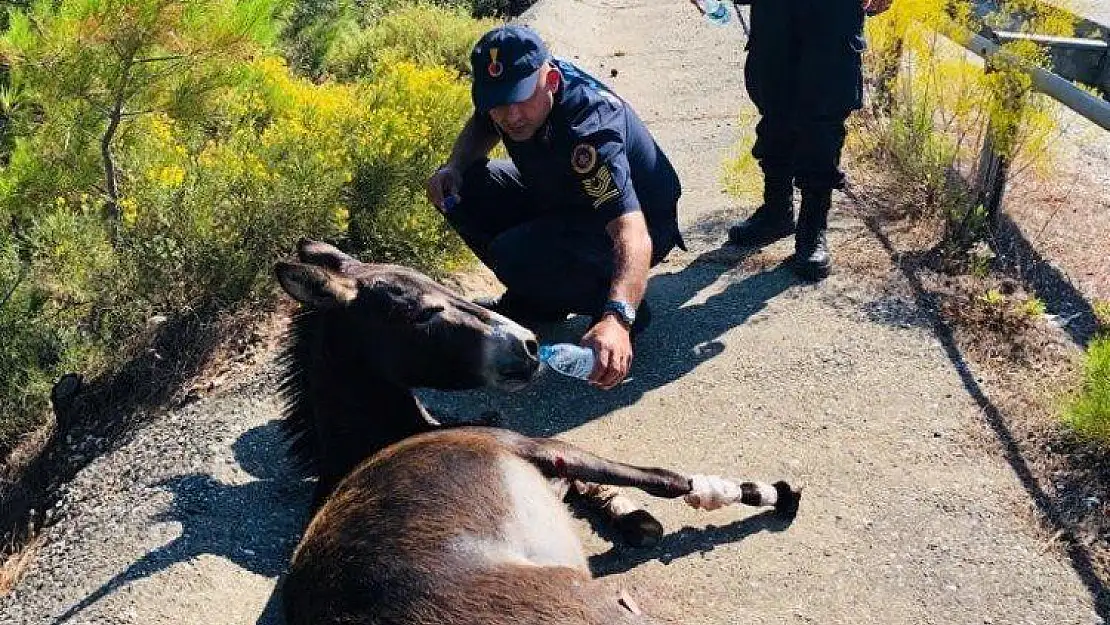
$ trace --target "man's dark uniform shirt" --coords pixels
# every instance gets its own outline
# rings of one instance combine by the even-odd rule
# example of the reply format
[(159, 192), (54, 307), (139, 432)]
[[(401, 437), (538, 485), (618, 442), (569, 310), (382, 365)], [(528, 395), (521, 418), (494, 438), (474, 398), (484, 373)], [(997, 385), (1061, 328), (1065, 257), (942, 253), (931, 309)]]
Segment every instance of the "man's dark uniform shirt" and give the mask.
[[(482, 159), (469, 165), (463, 173), (459, 201), (445, 212), (452, 227), (508, 288), (501, 302), (511, 301), (518, 312), (557, 319), (569, 312), (598, 316), (607, 303), (616, 267), (615, 245), (606, 228), (618, 216), (641, 210), (652, 242), (651, 266), (658, 264), (676, 245), (685, 249), (678, 227), (676, 209), (681, 190), (676, 172), (633, 109), (605, 85), (567, 61), (551, 57), (537, 33), (525, 27), (508, 25), (491, 30), (471, 49), (472, 91), (479, 134), (500, 137), (510, 159)], [(551, 63), (562, 77), (545, 121), (529, 140), (516, 142), (501, 132), (488, 113), (494, 107), (526, 101), (544, 86), (539, 83), (544, 63)]]
[[(641, 210), (655, 240), (685, 248), (678, 228), (676, 206), (682, 191), (678, 175), (635, 111), (605, 85), (568, 61), (556, 58), (551, 61), (563, 78), (548, 119), (530, 140), (517, 142), (502, 134), (501, 139), (522, 180), (541, 211), (567, 211), (601, 226), (626, 213)], [(500, 132), (487, 114), (479, 117), (490, 132)]]

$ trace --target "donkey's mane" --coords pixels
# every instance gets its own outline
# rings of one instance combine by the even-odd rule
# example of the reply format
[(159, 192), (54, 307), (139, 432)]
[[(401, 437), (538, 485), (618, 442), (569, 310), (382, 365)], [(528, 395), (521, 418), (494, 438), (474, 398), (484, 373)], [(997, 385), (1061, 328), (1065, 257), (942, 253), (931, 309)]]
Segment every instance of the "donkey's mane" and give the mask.
[[(279, 361), (283, 368), (278, 390), (285, 403), (281, 428), (289, 445), (288, 453), (295, 465), (315, 476), (344, 474), (360, 462), (386, 447), (404, 438), (433, 428), (426, 411), (410, 389), (397, 385), (343, 360), (325, 363), (320, 361), (321, 353), (334, 356), (343, 352), (333, 342), (338, 340), (336, 333), (325, 331), (332, 319), (317, 309), (304, 308), (293, 317)], [(321, 424), (318, 412), (325, 405), (334, 412), (328, 415), (331, 425)], [(327, 457), (322, 456), (321, 443), (327, 450)], [(316, 371), (312, 367), (324, 367), (324, 371)]]
[(318, 326), (318, 313), (312, 309), (304, 308), (293, 317), (285, 339), (285, 345), (278, 359), (282, 372), (279, 384), (279, 394), (283, 400), (283, 419), (280, 426), (289, 444), (289, 456), (300, 469), (317, 473), (319, 459), (316, 438), (316, 425), (309, 396), (307, 366), (310, 361), (310, 351)]

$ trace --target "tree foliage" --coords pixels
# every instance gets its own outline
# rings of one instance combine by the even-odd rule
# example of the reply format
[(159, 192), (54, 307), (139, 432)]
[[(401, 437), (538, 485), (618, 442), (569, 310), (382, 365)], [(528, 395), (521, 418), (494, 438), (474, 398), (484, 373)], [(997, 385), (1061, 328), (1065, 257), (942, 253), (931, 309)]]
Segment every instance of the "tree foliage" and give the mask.
[[(469, 92), (452, 60), (480, 34), (469, 16), (451, 11), (433, 19), (455, 20), (455, 25), (436, 24), (434, 32), (453, 34), (449, 44), (429, 39), (429, 48), (456, 50), (455, 57), (421, 55), (403, 39), (378, 37), (360, 51), (389, 63), (349, 74), (343, 83), (307, 76), (289, 59), (286, 35), (295, 24), (288, 4), (274, 0), (41, 0), (9, 13), (9, 27), (0, 38), (0, 53), (8, 69), (0, 83), (0, 339), (0, 456), (42, 417), (51, 381), (62, 373), (107, 374), (138, 349), (150, 318), (209, 315), (244, 307), (272, 293), (271, 266), (303, 235), (341, 242), (368, 259), (405, 263), (435, 273), (464, 260), (463, 247), (422, 197), (423, 180), (445, 156), (469, 109)], [(362, 4), (343, 5), (351, 37), (359, 37)], [(388, 10), (364, 27), (392, 23)]]

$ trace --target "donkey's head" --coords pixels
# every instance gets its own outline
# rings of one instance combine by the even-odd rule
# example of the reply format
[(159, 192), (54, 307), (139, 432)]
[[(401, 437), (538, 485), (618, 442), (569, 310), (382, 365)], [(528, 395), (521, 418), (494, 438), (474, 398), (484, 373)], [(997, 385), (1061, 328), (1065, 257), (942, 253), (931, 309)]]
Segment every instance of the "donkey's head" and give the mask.
[(512, 321), (469, 302), (419, 272), (399, 266), (363, 263), (328, 244), (305, 240), (298, 247), (300, 263), (278, 263), (275, 271), (284, 291), (322, 316), (321, 323), (327, 333), (341, 341), (329, 341), (330, 349), (341, 349), (343, 354), (330, 354), (334, 366), (350, 366), (404, 388), (423, 387), (452, 390), (490, 386), (514, 390), (530, 382), (538, 370), (538, 345), (533, 333)]

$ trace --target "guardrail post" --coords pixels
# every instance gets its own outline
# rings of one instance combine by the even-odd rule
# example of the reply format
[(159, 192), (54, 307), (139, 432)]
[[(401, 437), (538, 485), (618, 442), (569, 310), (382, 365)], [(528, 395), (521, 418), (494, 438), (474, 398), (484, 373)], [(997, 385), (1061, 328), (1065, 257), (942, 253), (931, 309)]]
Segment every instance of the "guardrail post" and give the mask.
[(878, 66), (874, 73), (875, 81), (873, 88), (873, 100), (875, 109), (888, 117), (892, 114), (895, 100), (891, 87), (899, 74), (904, 50), (904, 40), (899, 36), (884, 54), (877, 55), (874, 61)]
[[(996, 96), (999, 100), (990, 115), (986, 136), (981, 153), (976, 191), (979, 204), (984, 207), (988, 217), (988, 227), (993, 229), (997, 224), (1004, 197), (1010, 166), (1010, 162), (1020, 125), (1013, 121), (1019, 117), (1022, 106), (1031, 93), (1031, 86), (1021, 81), (1016, 73), (1002, 74), (1002, 88), (996, 91)], [(999, 75), (998, 58), (992, 55), (985, 58), (985, 70), (988, 75)]]

